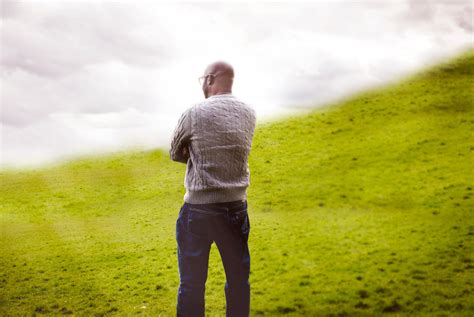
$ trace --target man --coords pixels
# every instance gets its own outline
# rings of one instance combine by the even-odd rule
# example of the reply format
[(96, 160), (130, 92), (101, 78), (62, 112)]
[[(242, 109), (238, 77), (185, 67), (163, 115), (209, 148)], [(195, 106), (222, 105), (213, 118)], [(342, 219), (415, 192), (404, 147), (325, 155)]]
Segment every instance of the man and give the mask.
[(250, 175), (248, 160), (256, 122), (255, 110), (234, 96), (232, 90), (234, 71), (230, 64), (219, 61), (208, 66), (200, 79), (205, 100), (190, 107), (182, 114), (175, 129), (171, 143), (170, 156), (172, 160), (187, 164), (184, 184), (186, 188), (183, 204), (176, 222), (176, 234), (180, 280), (177, 299), (177, 316), (204, 316), (205, 308), (205, 285), (207, 277), (209, 253), (213, 241), (217, 245), (223, 264), (226, 276), (225, 290), (226, 302), (226, 316), (248, 316), (250, 304), (250, 258), (248, 244), (250, 225), (247, 209), (247, 197), (246, 190), (249, 185)]

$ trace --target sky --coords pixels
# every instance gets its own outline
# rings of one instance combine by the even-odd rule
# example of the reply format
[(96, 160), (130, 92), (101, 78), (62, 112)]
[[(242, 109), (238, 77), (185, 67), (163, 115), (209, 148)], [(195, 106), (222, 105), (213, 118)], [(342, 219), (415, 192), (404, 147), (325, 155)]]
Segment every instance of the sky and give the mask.
[(474, 45), (473, 1), (447, 1), (415, 0), (383, 1), (233, 2), (65, 1), (1, 1), (0, 41), (0, 118), (1, 168), (17, 168), (38, 167), (83, 156), (133, 149), (168, 149), (174, 128), (182, 112), (204, 98), (198, 79), (210, 63), (220, 60), (230, 63), (235, 69), (233, 94), (253, 107), (257, 114), (257, 123), (272, 120), (327, 104), (359, 91), (394, 81), (417, 70), (447, 59)]

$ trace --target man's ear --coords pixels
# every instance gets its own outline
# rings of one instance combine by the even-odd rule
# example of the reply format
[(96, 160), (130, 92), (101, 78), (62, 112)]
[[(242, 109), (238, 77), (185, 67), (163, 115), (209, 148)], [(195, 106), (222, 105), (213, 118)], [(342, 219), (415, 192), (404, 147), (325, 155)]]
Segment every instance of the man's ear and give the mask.
[(214, 77), (215, 76), (211, 75), (207, 77), (208, 82), (208, 86), (212, 85), (214, 82)]

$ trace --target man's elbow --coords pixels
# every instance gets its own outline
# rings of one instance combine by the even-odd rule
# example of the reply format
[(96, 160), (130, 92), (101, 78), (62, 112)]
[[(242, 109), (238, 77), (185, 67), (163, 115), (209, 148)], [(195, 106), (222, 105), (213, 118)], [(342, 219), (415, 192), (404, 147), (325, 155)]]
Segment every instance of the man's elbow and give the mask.
[(176, 157), (171, 160), (182, 163), (187, 164), (187, 159), (183, 157)]
[(171, 160), (174, 161), (178, 161), (179, 159), (178, 155), (176, 153), (170, 152), (170, 156), (169, 154)]
[(170, 158), (171, 160), (176, 162), (187, 163), (187, 159), (180, 155), (178, 155), (178, 153), (170, 151)]
[(174, 152), (172, 148), (169, 151), (169, 156), (172, 161), (176, 161), (178, 160), (178, 156), (175, 150)]

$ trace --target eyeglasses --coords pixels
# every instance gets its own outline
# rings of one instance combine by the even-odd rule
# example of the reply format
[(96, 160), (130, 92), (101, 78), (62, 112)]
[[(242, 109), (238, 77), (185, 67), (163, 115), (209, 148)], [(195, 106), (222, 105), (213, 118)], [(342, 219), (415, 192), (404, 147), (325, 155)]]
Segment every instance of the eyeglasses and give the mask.
[[(222, 75), (224, 74), (219, 74), (219, 72), (216, 74), (207, 74), (202, 76), (198, 78), (200, 85), (202, 86), (205, 79), (209, 76), (217, 77)], [(233, 77), (229, 77), (227, 78), (233, 79)]]
[(204, 81), (208, 76), (212, 76), (217, 77), (216, 75), (212, 74), (207, 74), (205, 75), (204, 75), (198, 78), (200, 85), (202, 86)]

